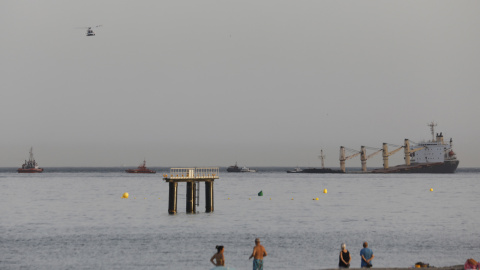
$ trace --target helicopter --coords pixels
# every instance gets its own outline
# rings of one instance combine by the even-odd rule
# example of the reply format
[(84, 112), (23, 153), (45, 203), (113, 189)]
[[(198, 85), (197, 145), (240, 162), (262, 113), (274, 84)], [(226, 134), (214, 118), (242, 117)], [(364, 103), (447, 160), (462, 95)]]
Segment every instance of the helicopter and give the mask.
[(96, 25), (98, 26), (86, 27), (79, 27), (82, 29), (87, 29), (86, 36), (95, 36), (95, 32), (91, 29), (93, 28), (97, 28), (103, 26), (101, 25)]

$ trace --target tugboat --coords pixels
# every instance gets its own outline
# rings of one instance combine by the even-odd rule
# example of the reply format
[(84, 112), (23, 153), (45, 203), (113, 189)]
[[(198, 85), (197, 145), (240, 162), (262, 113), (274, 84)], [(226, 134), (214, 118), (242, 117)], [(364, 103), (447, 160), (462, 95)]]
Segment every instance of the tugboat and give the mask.
[(230, 166), (227, 168), (227, 172), (256, 172), (256, 170), (247, 168), (248, 167), (241, 167), (243, 168), (238, 167), (237, 163), (236, 162), (234, 166)]
[(142, 173), (155, 174), (156, 172), (156, 171), (148, 169), (146, 166), (146, 161), (144, 160), (142, 165), (138, 166), (138, 168), (136, 169), (129, 169), (125, 170), (125, 172), (130, 173)]
[(236, 165), (230, 166), (227, 168), (227, 172), (241, 172), (241, 167), (240, 169), (237, 165), (237, 163), (234, 164)]
[(30, 152), (29, 161), (25, 160), (25, 162), (22, 166), (22, 168), (20, 168), (16, 171), (19, 173), (39, 173), (43, 172), (43, 168), (39, 168), (38, 164), (36, 162), (33, 157), (33, 147), (31, 147)]

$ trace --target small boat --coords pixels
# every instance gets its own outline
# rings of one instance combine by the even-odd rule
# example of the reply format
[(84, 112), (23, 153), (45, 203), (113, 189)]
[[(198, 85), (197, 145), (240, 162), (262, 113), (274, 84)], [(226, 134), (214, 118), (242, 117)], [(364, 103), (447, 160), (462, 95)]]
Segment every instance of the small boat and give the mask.
[(39, 173), (43, 172), (43, 168), (39, 168), (39, 167), (36, 161), (34, 160), (33, 155), (33, 147), (31, 147), (30, 152), (30, 156), (28, 162), (26, 159), (25, 162), (22, 166), (22, 168), (20, 168), (16, 171), (19, 173)]
[(256, 172), (256, 170), (245, 167), (242, 167), (240, 171), (241, 172)]
[(146, 161), (144, 160), (142, 165), (138, 166), (138, 168), (136, 169), (129, 169), (125, 170), (125, 172), (130, 173), (144, 173), (155, 174), (156, 172), (156, 171), (148, 169), (146, 166)]
[(300, 168), (298, 167), (292, 170), (288, 170), (285, 172), (290, 173), (301, 173), (304, 171)]

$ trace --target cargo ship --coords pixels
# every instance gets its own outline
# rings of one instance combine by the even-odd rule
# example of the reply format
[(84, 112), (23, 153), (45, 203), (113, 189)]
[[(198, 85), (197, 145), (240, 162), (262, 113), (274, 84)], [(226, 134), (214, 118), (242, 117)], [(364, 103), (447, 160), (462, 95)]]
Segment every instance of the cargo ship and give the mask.
[(344, 172), (340, 170), (336, 170), (329, 168), (325, 168), (324, 163), (325, 156), (323, 153), (323, 149), (321, 149), (321, 153), (319, 157), (321, 160), (322, 167), (320, 168), (308, 168), (304, 169), (298, 168), (298, 167), (292, 170), (288, 170), (285, 172), (290, 173), (303, 173), (320, 174), (339, 173), (344, 173)]
[(43, 168), (39, 168), (38, 164), (37, 163), (33, 157), (33, 147), (31, 147), (29, 154), (30, 154), (28, 162), (26, 159), (22, 167), (17, 170), (18, 173), (39, 173), (43, 172)]
[[(449, 143), (445, 143), (443, 133), (435, 133), (434, 128), (437, 124), (433, 122), (427, 125), (431, 128), (432, 138), (431, 140), (418, 143), (411, 145), (409, 140), (405, 139), (404, 149), (405, 155), (405, 164), (392, 167), (388, 167), (388, 155), (384, 155), (384, 168), (373, 170), (370, 173), (454, 173), (459, 165), (459, 162), (453, 149), (453, 142), (450, 137)], [(384, 153), (389, 152), (384, 149)]]
[(125, 170), (125, 172), (130, 173), (140, 173), (151, 174), (155, 174), (156, 172), (156, 171), (148, 169), (146, 166), (146, 161), (144, 160), (142, 165), (138, 166), (138, 168), (136, 169), (129, 169)]

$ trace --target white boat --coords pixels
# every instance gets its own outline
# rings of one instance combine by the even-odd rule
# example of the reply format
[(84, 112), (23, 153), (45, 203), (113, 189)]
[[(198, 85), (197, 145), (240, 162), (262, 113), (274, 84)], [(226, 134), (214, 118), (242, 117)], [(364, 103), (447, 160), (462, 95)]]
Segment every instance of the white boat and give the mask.
[(298, 167), (292, 170), (287, 170), (287, 173), (301, 173), (304, 171), (300, 168)]
[(256, 170), (245, 167), (242, 167), (240, 171), (243, 172), (256, 172)]

